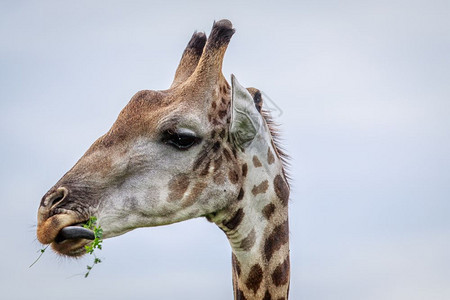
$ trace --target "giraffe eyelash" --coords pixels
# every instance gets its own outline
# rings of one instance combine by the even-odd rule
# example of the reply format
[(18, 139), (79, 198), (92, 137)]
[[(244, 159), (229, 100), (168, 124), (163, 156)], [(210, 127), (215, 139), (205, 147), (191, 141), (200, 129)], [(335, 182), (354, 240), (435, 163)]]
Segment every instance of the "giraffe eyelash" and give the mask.
[(193, 131), (186, 129), (181, 129), (177, 130), (169, 129), (164, 132), (162, 140), (164, 143), (172, 146), (179, 150), (187, 150), (201, 142), (201, 138), (197, 136)]

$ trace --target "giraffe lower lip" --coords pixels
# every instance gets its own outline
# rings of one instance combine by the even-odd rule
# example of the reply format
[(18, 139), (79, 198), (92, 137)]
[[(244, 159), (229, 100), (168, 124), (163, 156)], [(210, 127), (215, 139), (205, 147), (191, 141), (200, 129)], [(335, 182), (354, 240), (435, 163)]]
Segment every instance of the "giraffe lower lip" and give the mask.
[(59, 243), (65, 241), (63, 240), (77, 239), (81, 239), (94, 240), (95, 236), (94, 232), (86, 228), (78, 226), (68, 226), (64, 228), (58, 233), (58, 234), (55, 240), (56, 243)]

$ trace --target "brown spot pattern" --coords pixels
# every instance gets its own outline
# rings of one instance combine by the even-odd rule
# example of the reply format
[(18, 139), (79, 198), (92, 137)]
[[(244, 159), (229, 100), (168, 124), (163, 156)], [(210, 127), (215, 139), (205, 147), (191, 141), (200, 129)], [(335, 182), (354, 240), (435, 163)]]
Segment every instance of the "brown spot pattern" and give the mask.
[(207, 158), (208, 152), (208, 147), (204, 147), (197, 157), (196, 161), (194, 163), (193, 170), (196, 171), (201, 165), (203, 161)]
[(222, 156), (219, 156), (218, 158), (214, 160), (214, 171), (216, 171), (221, 167), (223, 159), (222, 160)]
[(283, 263), (278, 266), (277, 266), (272, 275), (272, 279), (273, 283), (277, 286), (285, 285), (288, 281), (289, 277), (289, 268), (290, 270), (289, 261), (289, 257), (287, 257), (284, 261)]
[(243, 199), (244, 195), (245, 194), (243, 189), (241, 188), (238, 195), (237, 200), (239, 201)]
[(234, 157), (237, 158), (237, 151), (234, 147), (232, 150), (232, 152)]
[(228, 93), (227, 92), (227, 86), (225, 85), (221, 85), (220, 87), (220, 91), (224, 94)]
[(223, 172), (221, 171), (215, 174), (213, 178), (214, 182), (214, 183), (219, 184), (223, 184), (225, 181), (225, 176)]
[(197, 182), (194, 186), (190, 192), (189, 196), (187, 198), (183, 203), (183, 207), (188, 207), (192, 205), (193, 205), (207, 185), (203, 182)]
[(232, 184), (236, 184), (238, 182), (239, 178), (239, 177), (236, 171), (234, 170), (230, 170), (228, 174), (229, 179)]
[(207, 161), (206, 165), (205, 166), (202, 171), (201, 170), (200, 176), (204, 176), (208, 174), (209, 173), (210, 161)]
[(229, 112), (226, 110), (220, 110), (218, 113), (219, 118), (223, 119), (227, 114)]
[(245, 285), (246, 283), (247, 288), (251, 290), (255, 293), (257, 292), (259, 288), (263, 278), (263, 271), (260, 265), (256, 264), (251, 267), (251, 268), (247, 279)]
[(275, 159), (275, 158), (269, 146), (268, 151), (267, 157), (268, 163), (269, 165), (274, 163)]
[(248, 166), (245, 162), (242, 166), (242, 177), (246, 177), (248, 170)]
[(250, 250), (253, 246), (255, 242), (256, 238), (256, 234), (254, 229), (253, 228), (249, 234), (248, 234), (246, 238), (245, 238), (241, 241), (240, 248), (245, 251), (246, 251)]
[(169, 182), (168, 186), (170, 193), (169, 191), (168, 201), (175, 201), (181, 199), (186, 191), (189, 185), (189, 178), (186, 174), (182, 174), (180, 175), (174, 176)]
[(240, 208), (231, 219), (223, 223), (228, 229), (232, 230), (236, 228), (241, 222), (243, 218), (244, 214), (243, 210), (244, 209)]
[(233, 252), (232, 257), (232, 263), (236, 272), (236, 273), (239, 277), (241, 273), (241, 269), (239, 261), (238, 262), (237, 258)]
[(244, 294), (242, 290), (238, 289), (237, 292), (236, 296), (236, 300), (247, 300), (247, 299)]
[(283, 179), (281, 175), (277, 175), (274, 179), (274, 189), (276, 194), (281, 201), (281, 202), (285, 207), (288, 203), (289, 195), (289, 189), (286, 183)]
[(269, 261), (272, 257), (275, 251), (280, 250), (281, 246), (288, 242), (289, 238), (289, 229), (288, 220), (285, 220), (283, 223), (275, 227), (271, 234), (268, 236), (265, 242), (264, 248), (264, 252), (266, 260)]
[(272, 300), (272, 298), (270, 293), (267, 289), (266, 292), (264, 296), (263, 300)]
[(255, 184), (252, 190), (252, 194), (255, 196), (261, 193), (265, 193), (268, 188), (268, 180), (265, 180), (259, 184), (257, 187)]
[(254, 155), (252, 161), (253, 159), (253, 163), (255, 167), (261, 167), (262, 165), (259, 159), (256, 155)]
[(228, 149), (224, 149), (223, 153), (225, 157), (225, 158), (227, 161), (231, 161), (232, 159), (231, 155)]
[(221, 145), (219, 141), (218, 141), (214, 143), (212, 148), (213, 152), (217, 152), (220, 148)]
[(266, 219), (269, 220), (273, 213), (274, 213), (275, 209), (275, 205), (272, 203), (270, 203), (266, 205), (263, 209), (263, 211), (262, 211)]

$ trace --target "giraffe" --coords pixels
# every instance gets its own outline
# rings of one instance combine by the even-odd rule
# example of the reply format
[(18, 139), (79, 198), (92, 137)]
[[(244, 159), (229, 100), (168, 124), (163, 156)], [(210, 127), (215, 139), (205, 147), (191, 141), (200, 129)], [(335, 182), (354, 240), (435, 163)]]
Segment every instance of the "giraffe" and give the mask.
[(202, 216), (215, 224), (226, 234), (232, 249), (232, 280), (235, 299), (272, 299), (279, 300), (288, 298), (290, 269), (288, 212), (289, 186), (284, 168), (285, 156), (277, 145), (275, 129), (269, 115), (263, 108), (261, 92), (254, 88), (244, 88), (232, 74), (230, 87), (222, 73), (222, 63), (229, 42), (235, 31), (229, 20), (215, 21), (209, 37), (200, 32), (195, 32), (184, 51), (170, 89), (158, 91), (144, 90), (135, 94), (121, 112), (109, 131), (94, 142), (78, 161), (42, 198), (38, 211), (37, 237), (42, 244), (49, 244), (59, 254), (75, 257), (85, 254), (84, 246), (92, 242), (92, 231), (81, 227), (93, 215), (103, 230), (103, 239), (118, 236), (136, 228), (164, 225)]

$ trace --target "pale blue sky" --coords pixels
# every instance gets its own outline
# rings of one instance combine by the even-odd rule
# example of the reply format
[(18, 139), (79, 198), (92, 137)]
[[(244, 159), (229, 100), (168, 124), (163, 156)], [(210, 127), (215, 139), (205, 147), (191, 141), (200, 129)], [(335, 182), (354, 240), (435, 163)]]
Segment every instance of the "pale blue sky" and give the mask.
[(100, 255), (105, 261), (95, 268), (88, 279), (73, 275), (82, 273), (91, 259), (67, 260), (49, 252), (30, 270), (27, 266), (36, 258), (39, 245), (35, 238), (36, 211), (41, 197), (76, 161), (96, 138), (108, 130), (122, 108), (136, 91), (144, 89), (164, 89), (169, 86), (183, 49), (194, 30), (209, 32), (214, 19), (229, 18), (236, 29), (225, 58), (224, 75), (234, 73), (242, 84), (261, 88), (284, 112), (277, 120), (281, 125), (285, 147), (292, 158), (290, 173), (293, 179), (290, 207), (292, 276), (291, 281), (291, 299), (317, 300), (450, 299), (450, 3), (446, 1), (244, 1), (95, 1), (62, 2), (58, 1), (2, 1), (0, 5), (0, 153), (3, 158), (0, 173), (0, 235), (2, 239), (0, 281), (2, 299), (79, 299), (80, 295), (100, 299), (232, 299), (230, 248), (223, 233), (205, 220), (199, 219), (165, 227), (141, 229), (105, 242)]

